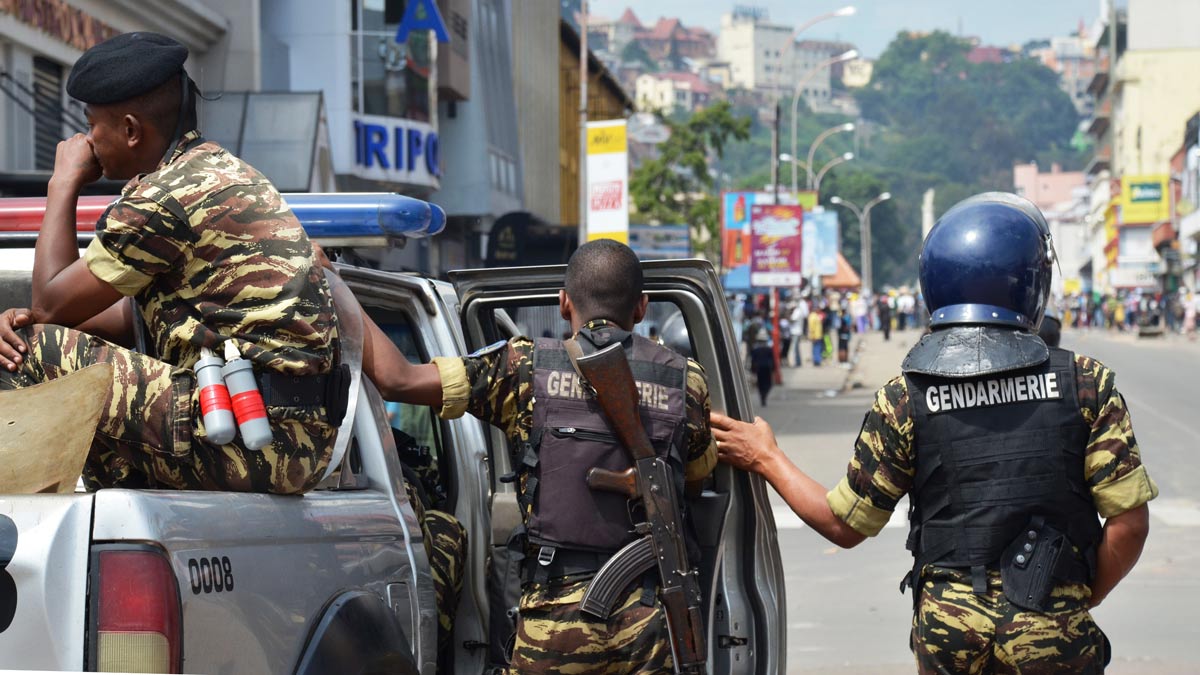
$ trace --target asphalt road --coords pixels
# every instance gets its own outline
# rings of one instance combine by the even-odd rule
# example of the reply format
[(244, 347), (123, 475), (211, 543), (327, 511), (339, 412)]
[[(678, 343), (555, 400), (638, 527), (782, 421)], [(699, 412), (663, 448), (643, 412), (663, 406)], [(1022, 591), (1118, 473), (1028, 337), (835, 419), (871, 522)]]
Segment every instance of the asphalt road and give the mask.
[[(1162, 493), (1151, 505), (1151, 535), (1138, 567), (1093, 615), (1113, 642), (1114, 659), (1107, 672), (1115, 675), (1200, 673), (1200, 525), (1200, 491), (1188, 489), (1200, 485), (1200, 409), (1196, 405), (1200, 387), (1200, 344), (1179, 339), (1138, 340), (1132, 337), (1067, 332), (1063, 346), (1098, 358), (1117, 371), (1117, 385), (1129, 404), (1143, 458)], [(776, 515), (787, 581), (788, 609), (788, 671), (794, 674), (881, 675), (915, 672), (908, 644), (912, 596), (898, 593), (898, 583), (912, 561), (904, 546), (908, 525), (902, 508), (880, 535), (852, 550), (841, 550), (807, 528), (776, 498)], [(898, 371), (901, 357), (917, 336), (913, 332), (894, 335), (891, 344), (870, 336), (851, 379), (863, 386), (831, 397), (830, 383), (844, 379), (832, 369), (789, 373), (786, 387), (773, 392), (769, 407), (759, 411), (775, 428), (781, 444), (801, 467), (829, 488), (843, 476), (851, 448), (875, 389)]]

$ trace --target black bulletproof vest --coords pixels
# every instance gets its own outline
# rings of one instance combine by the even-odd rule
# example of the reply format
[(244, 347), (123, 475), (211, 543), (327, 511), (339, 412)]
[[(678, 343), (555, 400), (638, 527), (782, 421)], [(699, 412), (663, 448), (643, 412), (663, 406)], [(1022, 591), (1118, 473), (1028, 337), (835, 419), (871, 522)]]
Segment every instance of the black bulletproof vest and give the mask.
[(916, 558), (911, 583), (919, 589), (919, 572), (928, 563), (955, 568), (973, 568), (978, 590), (984, 569), (998, 569), (1006, 548), (1025, 532), (1033, 517), (1063, 533), (1084, 556), (1073, 565), (1059, 566), (1058, 575), (1068, 581), (1090, 582), (1101, 526), (1083, 474), (1089, 428), (1079, 410), (1073, 352), (1051, 348), (1049, 360), (1035, 367), (968, 379), (955, 379), (908, 373), (906, 377), (915, 415), (916, 475), (911, 495), (909, 548)]
[[(533, 507), (526, 526), (529, 541), (535, 545), (613, 553), (634, 539), (628, 501), (624, 495), (590, 489), (586, 483), (586, 474), (593, 466), (620, 472), (632, 466), (628, 451), (616, 440), (602, 411), (574, 369), (561, 342), (544, 338), (537, 340), (534, 352), (534, 412), (531, 439), (536, 459), (524, 461), (526, 476), (524, 500)], [(673, 465), (681, 482), (683, 474), (681, 445), (685, 416), (686, 358), (635, 334), (626, 345), (626, 355), (639, 390), (641, 418), (655, 449)]]

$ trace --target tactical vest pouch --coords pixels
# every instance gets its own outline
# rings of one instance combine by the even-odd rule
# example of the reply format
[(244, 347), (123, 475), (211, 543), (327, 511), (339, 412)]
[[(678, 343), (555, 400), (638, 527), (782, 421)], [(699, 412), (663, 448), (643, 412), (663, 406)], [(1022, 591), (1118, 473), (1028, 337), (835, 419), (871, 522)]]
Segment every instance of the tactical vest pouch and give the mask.
[(1066, 535), (1046, 524), (1042, 516), (1034, 516), (1023, 532), (1008, 546), (1001, 561), (1001, 576), (1005, 595), (1012, 604), (1028, 610), (1045, 611), (1049, 604), (1048, 600), (1055, 583), (1056, 572), (1063, 556), (1072, 556)]

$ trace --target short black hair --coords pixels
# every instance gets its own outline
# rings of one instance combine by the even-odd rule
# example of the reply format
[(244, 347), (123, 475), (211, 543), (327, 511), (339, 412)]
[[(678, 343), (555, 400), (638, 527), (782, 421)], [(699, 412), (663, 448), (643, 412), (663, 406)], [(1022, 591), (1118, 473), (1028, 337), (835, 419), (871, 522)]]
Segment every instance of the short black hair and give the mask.
[(197, 127), (196, 98), (194, 94), (194, 83), (189, 79), (185, 79), (190, 90), (185, 107), (181, 100), (185, 76), (172, 77), (156, 88), (127, 100), (105, 106), (121, 115), (134, 114), (146, 124), (154, 127), (165, 139), (172, 140), (181, 111), (184, 116), (184, 122), (180, 129), (180, 133), (185, 133)]
[(565, 278), (565, 290), (583, 321), (602, 319), (624, 322), (632, 320), (634, 311), (643, 293), (644, 279), (640, 263), (635, 253), (627, 246), (611, 239), (598, 239), (580, 246), (572, 255), (568, 262)]

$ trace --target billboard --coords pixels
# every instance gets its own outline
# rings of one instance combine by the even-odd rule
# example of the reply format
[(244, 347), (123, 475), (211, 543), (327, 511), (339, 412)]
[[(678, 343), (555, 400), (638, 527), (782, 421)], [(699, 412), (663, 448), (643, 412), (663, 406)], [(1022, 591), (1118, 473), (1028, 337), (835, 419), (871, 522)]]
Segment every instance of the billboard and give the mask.
[(1165, 174), (1155, 174), (1153, 175), (1127, 176), (1121, 179), (1121, 224), (1151, 224), (1170, 220), (1170, 205), (1168, 183), (1169, 177)]
[(765, 205), (757, 204), (751, 207), (750, 231), (751, 235), (750, 280), (752, 286), (799, 286), (802, 278), (801, 260), (802, 256), (802, 225), (804, 217), (803, 208), (797, 205)]
[(630, 224), (629, 229), (629, 240), (628, 244), (641, 260), (679, 259), (691, 257), (690, 228), (685, 224), (670, 224), (656, 225)]
[(587, 216), (586, 231), (588, 241), (603, 238), (613, 239), (627, 244), (629, 237), (628, 172), (626, 120), (587, 122)]
[(810, 277), (817, 275), (834, 275), (837, 271), (837, 260), (840, 238), (840, 226), (837, 212), (832, 210), (812, 211), (805, 210), (803, 218), (802, 237), (803, 244), (802, 269), (804, 277)]
[[(727, 269), (750, 263), (751, 239), (750, 227), (751, 209), (756, 204), (774, 204), (774, 195), (766, 192), (723, 192), (721, 209), (722, 234), (722, 263)], [(780, 204), (797, 204), (794, 196), (780, 194)]]

